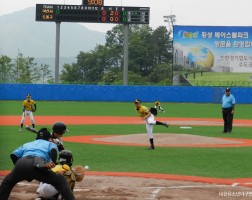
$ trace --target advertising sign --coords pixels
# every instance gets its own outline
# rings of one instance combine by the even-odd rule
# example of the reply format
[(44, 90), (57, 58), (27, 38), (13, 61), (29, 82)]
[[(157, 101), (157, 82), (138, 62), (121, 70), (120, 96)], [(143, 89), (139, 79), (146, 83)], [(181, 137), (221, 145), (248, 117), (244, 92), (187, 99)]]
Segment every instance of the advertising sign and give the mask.
[(182, 65), (183, 67), (200, 69), (208, 71), (223, 72), (252, 72), (252, 26), (245, 27), (243, 26), (177, 26), (177, 25), (173, 27), (173, 64)]

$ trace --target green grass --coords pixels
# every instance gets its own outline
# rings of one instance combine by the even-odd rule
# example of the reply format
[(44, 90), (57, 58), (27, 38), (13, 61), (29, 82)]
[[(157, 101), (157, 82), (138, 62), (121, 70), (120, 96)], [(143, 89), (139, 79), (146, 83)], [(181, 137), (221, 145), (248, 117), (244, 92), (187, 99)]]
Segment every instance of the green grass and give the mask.
[[(135, 109), (134, 104), (130, 102), (89, 102), (67, 101), (37, 101), (37, 110), (34, 114), (36, 118), (36, 116), (59, 116), (63, 115), (70, 116), (97, 116), (95, 115), (104, 116), (137, 116)], [(162, 102), (162, 106), (166, 111), (166, 113), (162, 113), (158, 116), (163, 117), (177, 117), (208, 118), (221, 118), (221, 104), (207, 104), (185, 103), (174, 103)], [(22, 115), (22, 101), (0, 101), (0, 115)], [(251, 105), (247, 104), (237, 104), (236, 106), (235, 117), (241, 119), (252, 119), (251, 112), (248, 111), (251, 110)], [(142, 104), (153, 108), (154, 103), (147, 102), (143, 102)]]
[(202, 73), (196, 73), (195, 80), (193, 74), (189, 74), (187, 78), (193, 85), (201, 86), (200, 85), (204, 86), (208, 85), (217, 86), (252, 86), (251, 73), (242, 73), (234, 72), (230, 73), (226, 72), (205, 72), (204, 72), (202, 77), (201, 74)]
[[(177, 148), (159, 147), (154, 151), (149, 151), (145, 148), (149, 145), (146, 139), (146, 147), (87, 144), (82, 144), (67, 142), (63, 144), (74, 153), (74, 164), (89, 165), (90, 170), (103, 171), (136, 172), (142, 172), (172, 174), (192, 175), (199, 176), (212, 177), (235, 178), (252, 177), (252, 162), (250, 158), (252, 157), (252, 147), (207, 148)], [(38, 112), (35, 113), (35, 121), (37, 115), (68, 115), (72, 116), (76, 115), (125, 116), (136, 116), (133, 103), (95, 102), (52, 102), (38, 101)], [(0, 159), (0, 170), (5, 170), (12, 169), (13, 165), (9, 157), (10, 153), (25, 142), (29, 142), (35, 139), (35, 135), (27, 131), (20, 133), (18, 130), (19, 123), (15, 126), (0, 126), (0, 150), (1, 154)], [(220, 105), (214, 104), (193, 104), (163, 103), (162, 106), (166, 109), (166, 113), (158, 115), (161, 117), (198, 117), (221, 118), (220, 111)], [(146, 133), (145, 125), (68, 125), (69, 132), (64, 136), (122, 134), (120, 135), (129, 134)], [(154, 126), (154, 133), (172, 134), (170, 133), (199, 135), (213, 137), (224, 137), (220, 132), (223, 127), (215, 126), (193, 126), (192, 129), (181, 129), (177, 126), (171, 126), (167, 129), (159, 126)], [(0, 115), (21, 115), (22, 110), (21, 101), (1, 101)], [(238, 138), (245, 138), (252, 139), (251, 127), (234, 127), (233, 132), (229, 137)], [(251, 119), (251, 110), (250, 105), (237, 105), (235, 118)], [(145, 105), (152, 105), (150, 102)], [(37, 126), (38, 129), (43, 126)]]

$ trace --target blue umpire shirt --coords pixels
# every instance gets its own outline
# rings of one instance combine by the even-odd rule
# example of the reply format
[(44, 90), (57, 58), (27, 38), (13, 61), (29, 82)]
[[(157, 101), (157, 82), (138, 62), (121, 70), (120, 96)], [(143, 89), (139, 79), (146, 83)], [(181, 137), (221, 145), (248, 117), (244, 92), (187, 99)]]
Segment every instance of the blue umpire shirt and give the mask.
[(235, 103), (235, 99), (233, 95), (231, 93), (228, 97), (225, 93), (222, 98), (222, 108), (232, 108), (232, 107)]
[(32, 142), (26, 143), (20, 147), (13, 151), (13, 155), (14, 154), (19, 158), (25, 157), (27, 156), (38, 157), (43, 158), (46, 162), (50, 162), (51, 160), (50, 155), (51, 149), (55, 148), (57, 151), (57, 146), (55, 143), (41, 139), (39, 139)]

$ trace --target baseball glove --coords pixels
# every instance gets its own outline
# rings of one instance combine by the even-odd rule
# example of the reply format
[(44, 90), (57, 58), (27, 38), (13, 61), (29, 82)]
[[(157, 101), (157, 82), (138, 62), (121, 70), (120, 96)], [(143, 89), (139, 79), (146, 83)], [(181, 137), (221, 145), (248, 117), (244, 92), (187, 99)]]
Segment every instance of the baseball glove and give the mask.
[(150, 108), (150, 112), (154, 115), (157, 115), (157, 109), (155, 108)]
[(85, 175), (84, 167), (80, 166), (81, 165), (77, 165), (72, 168), (74, 172), (77, 183), (78, 182), (82, 181)]
[(32, 112), (35, 112), (36, 110), (33, 106), (31, 109)]

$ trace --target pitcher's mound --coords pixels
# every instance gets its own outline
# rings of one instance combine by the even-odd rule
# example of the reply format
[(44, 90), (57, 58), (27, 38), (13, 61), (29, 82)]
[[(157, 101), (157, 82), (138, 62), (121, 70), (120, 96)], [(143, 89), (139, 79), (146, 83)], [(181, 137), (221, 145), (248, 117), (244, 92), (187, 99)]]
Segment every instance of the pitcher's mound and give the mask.
[[(202, 136), (193, 135), (185, 134), (154, 134), (154, 139), (156, 146), (199, 146), (204, 145), (202, 146), (221, 145), (231, 145), (240, 144), (243, 142), (239, 141), (226, 139), (222, 138), (218, 138)], [(112, 143), (117, 143), (134, 144), (139, 145), (148, 144), (147, 142), (148, 138), (146, 133), (144, 134), (123, 135), (119, 136), (113, 136), (98, 138), (93, 139), (96, 141), (100, 141)]]

